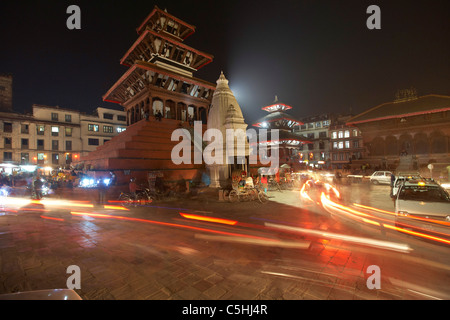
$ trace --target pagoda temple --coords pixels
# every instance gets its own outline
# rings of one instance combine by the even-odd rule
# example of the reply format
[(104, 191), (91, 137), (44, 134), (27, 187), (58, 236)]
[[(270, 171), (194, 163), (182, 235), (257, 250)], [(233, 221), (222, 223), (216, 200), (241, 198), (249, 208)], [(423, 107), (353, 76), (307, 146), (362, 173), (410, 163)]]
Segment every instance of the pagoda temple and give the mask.
[[(193, 179), (204, 166), (197, 164), (187, 164), (175, 165), (171, 158), (171, 151), (178, 141), (171, 141), (171, 134), (175, 129), (188, 126), (188, 120), (201, 121), (205, 131), (211, 101), (216, 88), (215, 84), (193, 77), (193, 72), (212, 62), (213, 56), (186, 45), (183, 41), (195, 32), (195, 27), (155, 6), (154, 8), (137, 29), (138, 38), (119, 62), (129, 68), (103, 97), (104, 101), (116, 103), (124, 107), (127, 114), (128, 129), (79, 160), (90, 170), (114, 170), (119, 182), (127, 182), (131, 176), (145, 182), (148, 175), (155, 171), (163, 175), (166, 181), (175, 181), (181, 179)], [(156, 115), (161, 117), (160, 121), (156, 121)]]
[[(264, 144), (271, 146), (277, 145), (279, 148), (279, 162), (280, 166), (286, 164), (293, 165), (291, 158), (297, 154), (297, 149), (303, 144), (312, 143), (303, 136), (293, 132), (294, 126), (302, 125), (303, 123), (285, 112), (293, 108), (292, 107), (278, 100), (276, 95), (274, 102), (268, 106), (262, 107), (262, 110), (269, 112), (269, 114), (255, 122), (253, 126), (263, 129), (267, 129), (267, 135), (260, 134), (258, 138), (258, 144)], [(276, 129), (278, 130), (278, 136), (276, 136), (272, 130)]]

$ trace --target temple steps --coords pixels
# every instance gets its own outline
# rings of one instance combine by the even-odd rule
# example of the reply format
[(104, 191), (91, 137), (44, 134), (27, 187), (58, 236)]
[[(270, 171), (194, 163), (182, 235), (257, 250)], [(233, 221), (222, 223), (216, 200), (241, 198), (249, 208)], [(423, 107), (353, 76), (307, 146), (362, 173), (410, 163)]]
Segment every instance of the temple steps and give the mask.
[[(204, 168), (204, 164), (181, 164), (177, 165), (172, 161), (171, 156), (172, 150), (180, 141), (171, 141), (172, 132), (180, 127), (180, 121), (168, 119), (164, 119), (160, 122), (152, 119), (148, 121), (142, 120), (128, 127), (127, 130), (116, 136), (106, 143), (82, 158), (80, 161), (85, 163), (91, 170), (111, 170), (115, 172), (119, 180), (125, 182), (129, 179), (129, 175), (139, 176), (144, 180), (148, 172), (155, 171), (161, 171), (164, 175), (164, 179), (170, 181), (174, 181), (181, 178), (189, 180), (196, 176)], [(193, 154), (194, 148), (191, 144), (191, 160), (193, 160)], [(185, 126), (188, 131), (192, 132), (193, 128)], [(203, 126), (203, 130), (206, 130), (206, 126)], [(123, 172), (129, 172), (127, 175)]]

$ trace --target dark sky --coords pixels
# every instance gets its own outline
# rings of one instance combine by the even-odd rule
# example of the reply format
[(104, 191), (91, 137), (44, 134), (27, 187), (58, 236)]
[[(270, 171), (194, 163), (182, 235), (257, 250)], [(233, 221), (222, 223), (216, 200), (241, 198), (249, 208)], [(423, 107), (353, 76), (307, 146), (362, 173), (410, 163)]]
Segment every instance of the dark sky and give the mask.
[[(407, 1), (319, 0), (274, 1), (260, 0), (256, 1), (176, 0), (168, 1), (112, 0), (73, 1), (54, 0), (36, 1), (2, 0), (0, 7), (0, 73), (12, 73), (14, 77), (14, 109), (19, 112), (31, 110), (32, 103), (54, 105), (90, 112), (99, 106), (117, 106), (102, 102), (102, 96), (127, 69), (118, 62), (137, 38), (136, 29), (156, 5), (196, 27), (196, 33), (186, 40), (186, 44), (213, 55), (214, 61), (193, 75), (214, 83), (223, 70), (249, 124), (267, 113), (259, 109), (271, 103), (276, 95), (282, 101), (293, 106), (292, 115), (301, 117), (327, 112), (358, 113), (384, 102), (393, 101), (396, 90), (414, 87), (420, 96), (431, 93), (450, 95), (450, 0)], [(366, 26), (367, 6), (377, 4), (381, 10), (381, 30), (369, 30)], [(68, 30), (66, 9), (71, 3), (81, 7), (81, 30)]]

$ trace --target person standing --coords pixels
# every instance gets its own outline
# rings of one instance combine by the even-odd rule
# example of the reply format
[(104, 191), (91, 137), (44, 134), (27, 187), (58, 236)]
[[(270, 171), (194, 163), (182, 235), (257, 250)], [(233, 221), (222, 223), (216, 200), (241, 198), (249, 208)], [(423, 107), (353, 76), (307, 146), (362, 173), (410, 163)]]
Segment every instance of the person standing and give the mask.
[(391, 173), (390, 178), (390, 195), (392, 199), (393, 195), (393, 190), (395, 182), (396, 177), (395, 176), (393, 173)]
[(261, 178), (261, 183), (265, 193), (267, 193), (267, 189), (268, 185), (267, 176), (264, 176), (264, 174)]
[(98, 186), (99, 198), (99, 204), (101, 205), (106, 203), (106, 194), (108, 187), (107, 182), (106, 184), (105, 178), (100, 178), (98, 182)]
[(35, 192), (35, 196), (37, 200), (40, 200), (42, 197), (42, 191), (43, 183), (39, 176), (36, 176), (36, 178), (33, 184)]
[(130, 181), (129, 186), (129, 190), (130, 194), (134, 201), (136, 199), (137, 185), (135, 179), (136, 178), (131, 178)]

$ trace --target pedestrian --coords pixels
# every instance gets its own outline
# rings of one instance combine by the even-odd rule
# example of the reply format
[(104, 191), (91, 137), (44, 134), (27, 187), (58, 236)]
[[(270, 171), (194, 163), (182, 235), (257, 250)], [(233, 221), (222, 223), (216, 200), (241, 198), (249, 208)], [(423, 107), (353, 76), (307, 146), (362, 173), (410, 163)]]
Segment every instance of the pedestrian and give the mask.
[(108, 184), (106, 183), (105, 178), (100, 178), (98, 181), (97, 188), (98, 186), (99, 200), (99, 204), (101, 205), (106, 203), (106, 193), (108, 188)]
[(134, 177), (130, 179), (129, 188), (129, 190), (130, 194), (133, 199), (136, 199), (137, 185)]
[(36, 178), (33, 184), (35, 193), (35, 199), (40, 200), (42, 197), (42, 191), (43, 183), (39, 176), (36, 176)]
[(395, 180), (396, 179), (394, 174), (392, 173), (391, 172), (390, 179), (390, 195), (392, 199), (393, 195), (393, 191)]
[(267, 189), (268, 185), (267, 177), (263, 175), (261, 178), (261, 180), (262, 188), (263, 188), (265, 193), (267, 193)]
[(156, 120), (161, 121), (162, 119), (162, 114), (160, 110), (158, 110), (158, 112), (156, 114)]

